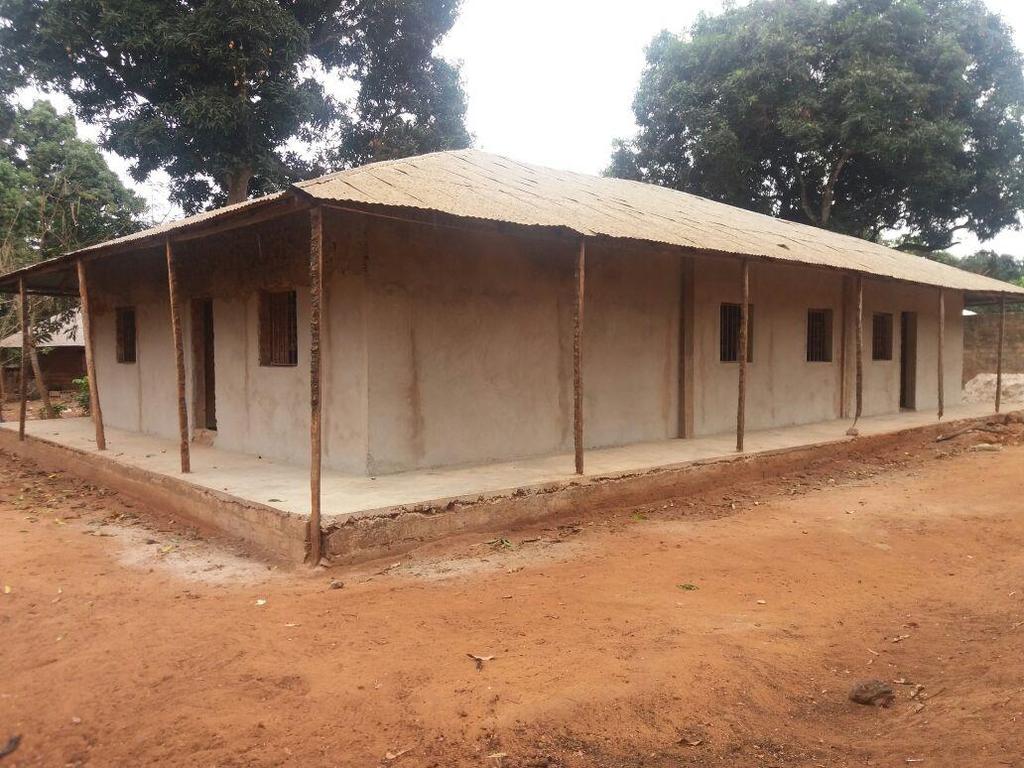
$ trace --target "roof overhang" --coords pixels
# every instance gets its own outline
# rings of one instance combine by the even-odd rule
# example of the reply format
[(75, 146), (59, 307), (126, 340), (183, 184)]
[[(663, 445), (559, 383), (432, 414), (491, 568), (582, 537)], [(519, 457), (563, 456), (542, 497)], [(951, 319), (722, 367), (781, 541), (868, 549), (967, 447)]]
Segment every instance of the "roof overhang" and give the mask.
[(284, 216), (310, 207), (305, 199), (288, 190), (221, 208), (156, 226), (112, 240), (90, 246), (10, 272), (0, 277), (0, 293), (17, 293), (23, 280), (28, 294), (78, 296), (77, 262), (94, 260), (121, 254), (141, 251), (161, 246), (167, 241), (180, 242), (209, 236)]
[(317, 205), (425, 225), (504, 232), (509, 234), (620, 243), (624, 245), (828, 270), (867, 278), (943, 288), (962, 293), (968, 303), (989, 303), (1001, 300), (1024, 301), (1024, 288), (838, 233), (766, 216), (673, 190), (652, 185), (553, 170), (471, 150), (437, 153), (366, 165), (295, 184), (288, 190), (199, 214), (76, 251), (0, 276), (0, 292), (16, 292), (22, 280), (28, 292), (61, 295), (77, 295), (76, 263), (160, 247), (165, 241), (180, 242), (253, 225)]
[(1004, 300), (1008, 304), (1024, 304), (1024, 294), (1011, 292), (978, 292), (968, 291), (964, 293), (964, 304), (969, 306), (988, 305), (997, 304)]

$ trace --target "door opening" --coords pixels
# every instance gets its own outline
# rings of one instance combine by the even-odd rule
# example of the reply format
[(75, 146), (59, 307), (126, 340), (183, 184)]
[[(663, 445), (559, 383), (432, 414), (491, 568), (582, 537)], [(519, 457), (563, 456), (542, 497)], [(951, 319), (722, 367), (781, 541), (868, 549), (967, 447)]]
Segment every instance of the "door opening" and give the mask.
[(900, 409), (914, 410), (916, 406), (916, 351), (917, 329), (917, 315), (913, 312), (901, 312), (900, 351)]
[(195, 415), (195, 426), (200, 429), (213, 431), (217, 430), (216, 405), (213, 303), (211, 299), (196, 299), (192, 303), (193, 375), (193, 411)]

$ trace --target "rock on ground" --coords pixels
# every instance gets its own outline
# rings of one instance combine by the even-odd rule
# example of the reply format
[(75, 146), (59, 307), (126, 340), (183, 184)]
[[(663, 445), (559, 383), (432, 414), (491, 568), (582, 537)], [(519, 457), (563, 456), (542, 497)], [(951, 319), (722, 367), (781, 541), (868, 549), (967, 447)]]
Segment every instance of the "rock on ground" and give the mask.
[(886, 707), (890, 706), (895, 699), (895, 692), (889, 684), (883, 681), (875, 679), (861, 681), (854, 685), (849, 694), (850, 700), (859, 704)]

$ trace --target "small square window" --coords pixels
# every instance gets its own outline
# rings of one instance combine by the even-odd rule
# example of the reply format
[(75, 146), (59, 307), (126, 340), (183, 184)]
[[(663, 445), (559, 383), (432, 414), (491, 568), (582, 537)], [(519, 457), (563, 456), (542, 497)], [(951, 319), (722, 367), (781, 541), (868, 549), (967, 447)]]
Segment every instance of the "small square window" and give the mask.
[[(741, 304), (723, 303), (720, 309), (720, 361), (725, 362), (737, 362), (739, 358), (739, 341), (742, 310)], [(747, 362), (753, 362), (753, 305), (748, 304), (747, 323)]]
[(137, 337), (136, 314), (134, 307), (122, 307), (115, 310), (116, 358), (118, 363), (132, 364), (137, 362)]
[(261, 366), (297, 366), (297, 304), (295, 291), (265, 291), (260, 293), (259, 304), (259, 361)]
[(807, 335), (806, 358), (808, 362), (832, 362), (832, 309), (809, 309), (807, 317)]
[(872, 359), (878, 361), (885, 361), (892, 360), (893, 348), (893, 315), (889, 313), (874, 313), (872, 325)]

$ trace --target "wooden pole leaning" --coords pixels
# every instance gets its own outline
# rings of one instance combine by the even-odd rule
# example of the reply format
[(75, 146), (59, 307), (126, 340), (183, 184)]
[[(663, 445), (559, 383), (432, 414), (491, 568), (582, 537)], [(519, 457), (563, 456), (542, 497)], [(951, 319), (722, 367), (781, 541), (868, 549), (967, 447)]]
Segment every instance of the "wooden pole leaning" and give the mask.
[(938, 343), (937, 366), (938, 410), (937, 415), (939, 420), (943, 419), (944, 411), (944, 358), (945, 336), (945, 308), (944, 291), (940, 288), (938, 292)]
[(97, 450), (106, 450), (105, 433), (98, 389), (93, 342), (91, 310), (87, 279), (86, 268), (82, 258), (76, 261), (82, 322), (83, 340), (89, 389), (90, 405), (90, 412), (94, 425)]
[(27, 408), (27, 362), (29, 353), (30, 331), (28, 320), (27, 298), (25, 285), (23, 277), (19, 282), (19, 310), (22, 335), (21, 353), (19, 377), (19, 440), (25, 440), (25, 435)]
[(575, 296), (573, 354), (573, 415), (575, 472), (581, 476), (584, 472), (583, 378), (582, 367), (582, 337), (584, 317), (585, 275), (586, 244), (584, 239), (580, 239), (575, 269)]
[(1002, 373), (1003, 365), (1003, 355), (1006, 313), (1005, 302), (1005, 297), (1000, 297), (1000, 316), (998, 330), (997, 350), (996, 373), (995, 410), (996, 414), (1000, 413), (1001, 403)]
[(745, 427), (745, 406), (749, 341), (748, 329), (749, 323), (749, 260), (743, 259), (741, 269), (741, 296), (738, 353), (738, 387), (737, 410), (736, 445), (736, 451), (741, 453), (744, 449)]
[(166, 238), (165, 243), (165, 250), (168, 278), (170, 311), (174, 348), (177, 385), (177, 403), (179, 434), (180, 465), (182, 474), (191, 472), (188, 419), (186, 397), (186, 378), (178, 280), (174, 250), (171, 238)]
[(321, 328), (324, 268), (322, 210), (318, 205), (310, 210), (310, 255), (309, 259), (310, 293), (310, 445), (311, 452), (310, 471), (310, 516), (307, 533), (308, 564), (316, 567), (322, 556), (321, 502), (322, 439), (321, 428), (322, 403)]

